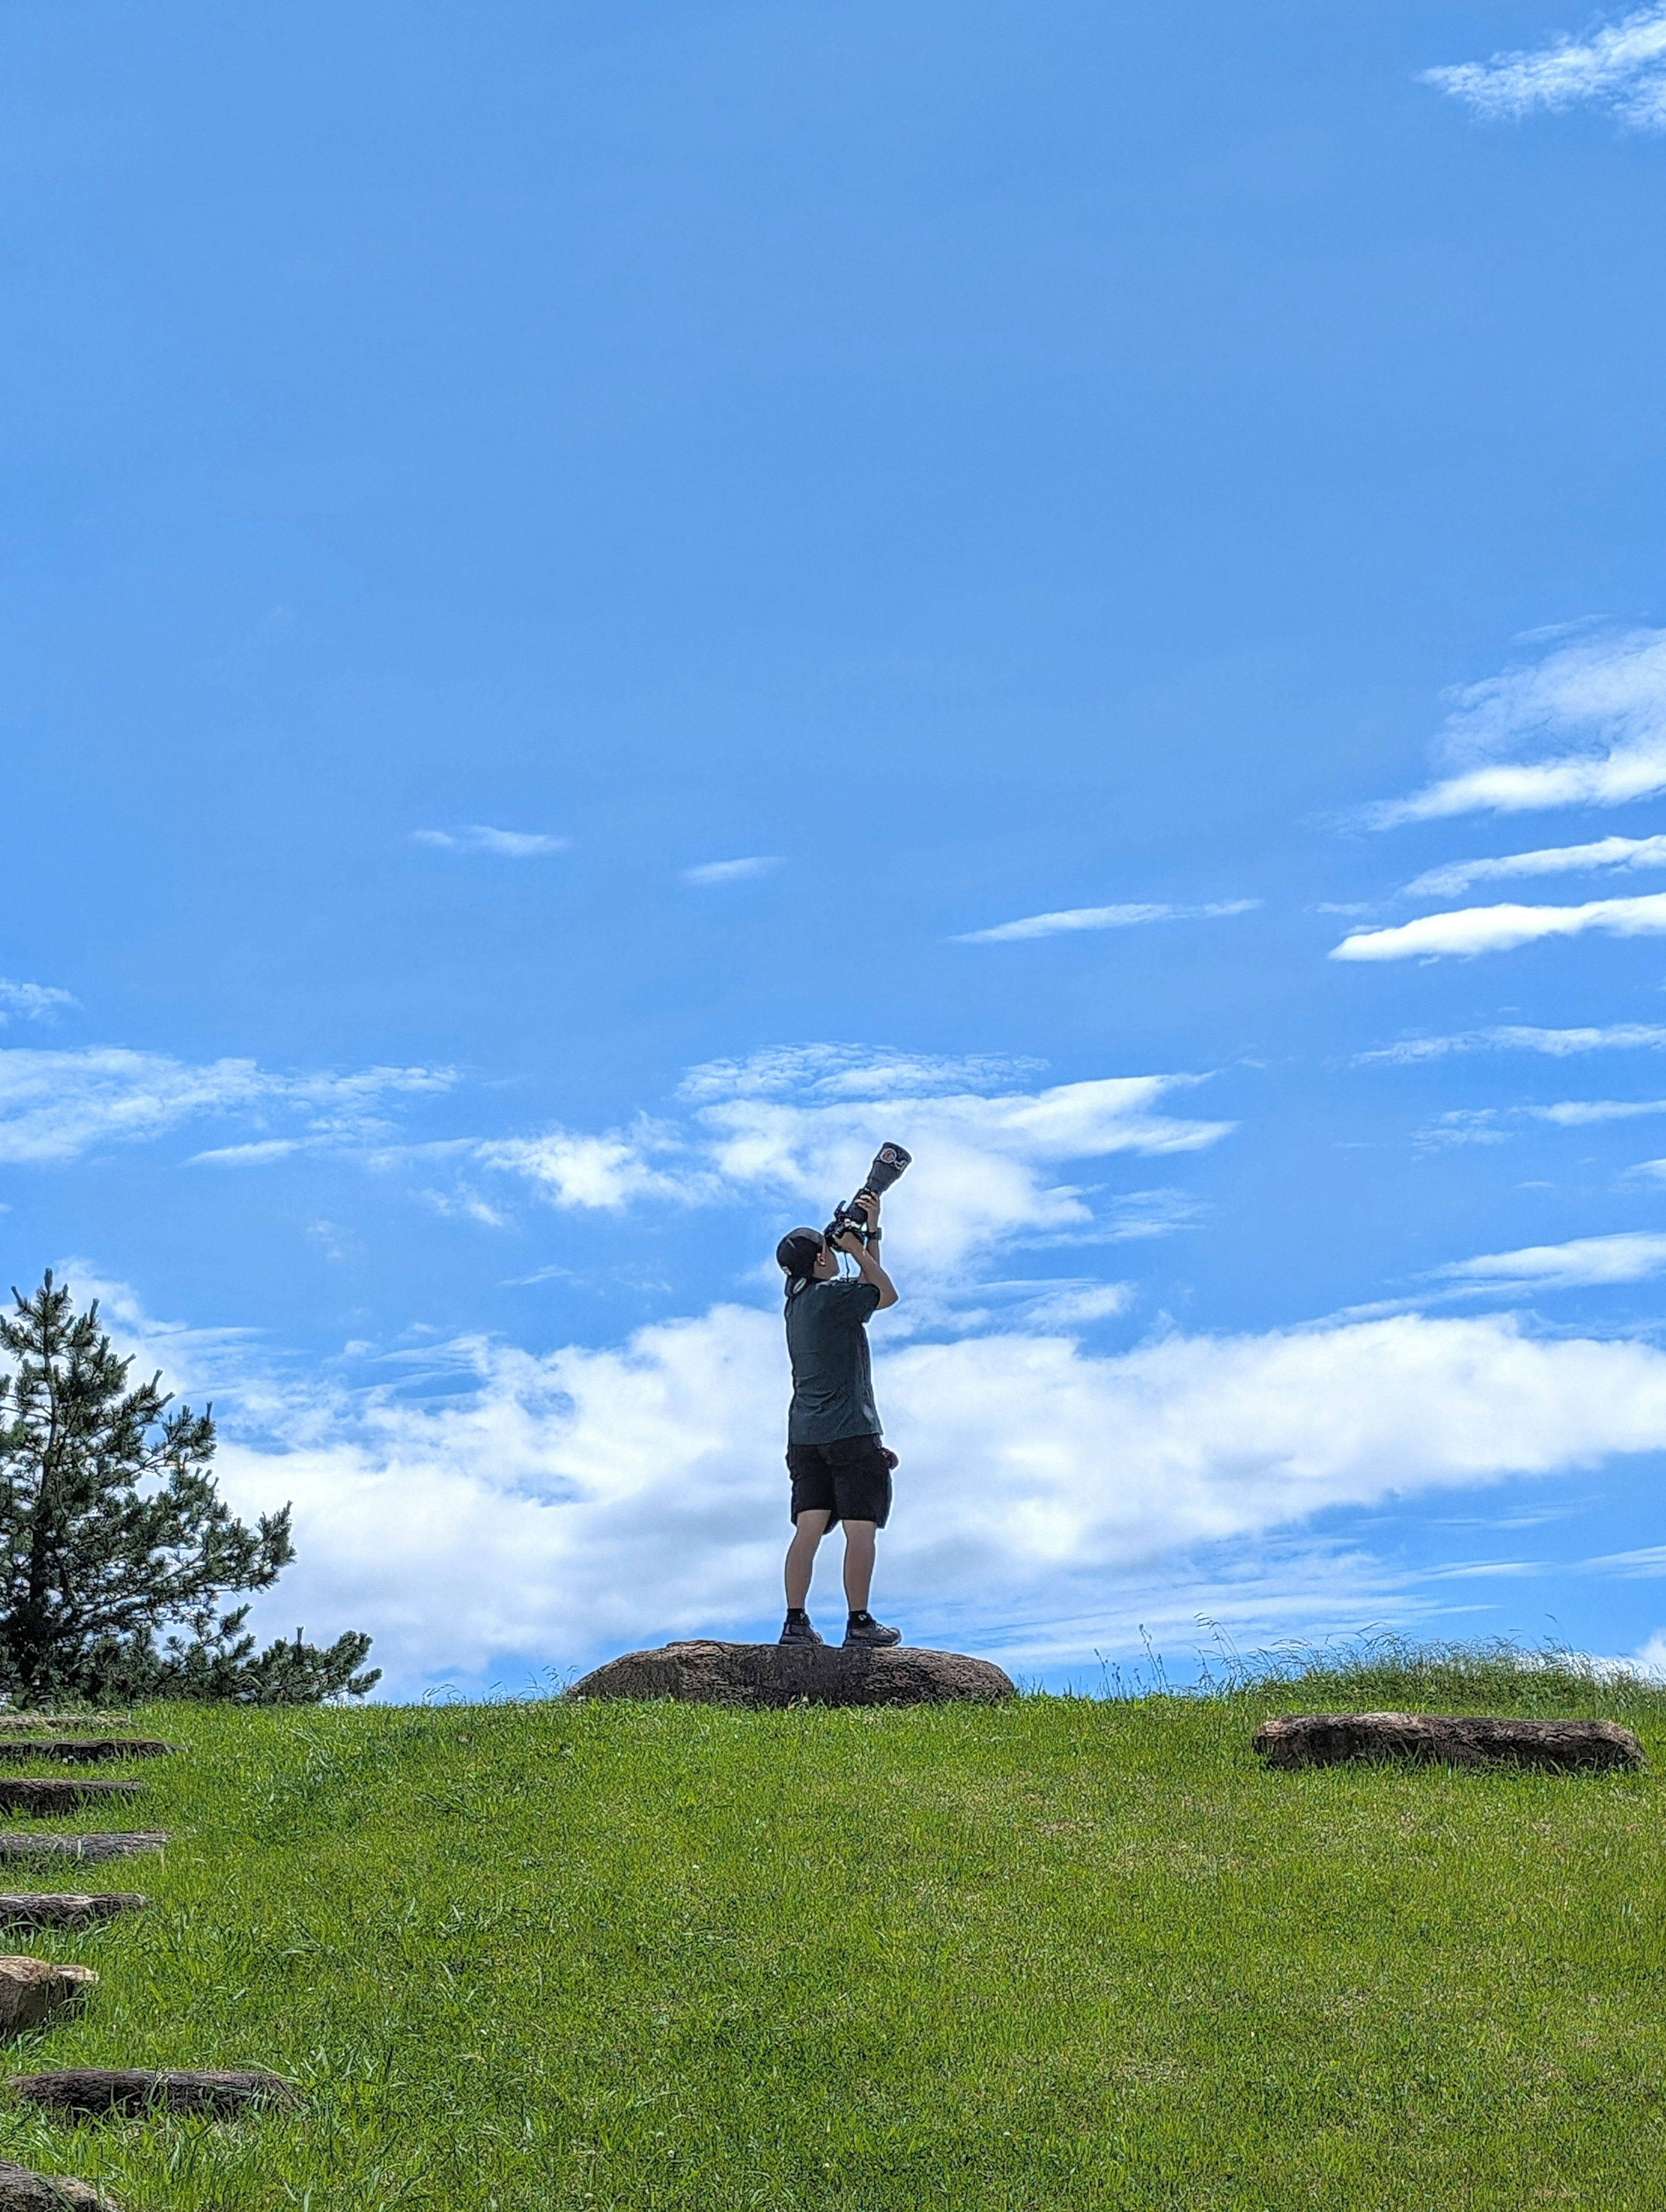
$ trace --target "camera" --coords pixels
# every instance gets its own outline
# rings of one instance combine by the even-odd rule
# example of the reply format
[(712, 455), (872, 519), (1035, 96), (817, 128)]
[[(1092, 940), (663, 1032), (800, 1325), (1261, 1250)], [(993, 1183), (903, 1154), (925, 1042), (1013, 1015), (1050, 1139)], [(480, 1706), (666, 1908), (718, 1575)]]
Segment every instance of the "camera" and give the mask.
[(856, 1234), (868, 1246), (878, 1241), (880, 1233), (877, 1228), (870, 1230), (866, 1215), (858, 1203), (864, 1196), (877, 1199), (894, 1184), (910, 1164), (913, 1156), (902, 1146), (889, 1143), (882, 1145), (875, 1156), (864, 1182), (849, 1203), (838, 1206), (824, 1234), (829, 1244), (842, 1235)]

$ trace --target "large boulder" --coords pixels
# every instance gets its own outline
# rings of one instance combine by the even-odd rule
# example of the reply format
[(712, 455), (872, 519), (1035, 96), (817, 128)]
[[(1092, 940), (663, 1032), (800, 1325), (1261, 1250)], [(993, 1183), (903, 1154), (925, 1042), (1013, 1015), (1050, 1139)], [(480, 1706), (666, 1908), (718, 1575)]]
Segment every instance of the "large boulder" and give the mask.
[(1511, 1765), (1566, 1772), (1639, 1767), (1645, 1763), (1641, 1744), (1632, 1731), (1611, 1722), (1437, 1716), (1384, 1712), (1290, 1716), (1265, 1721), (1254, 1735), (1253, 1747), (1271, 1766), (1294, 1768), (1368, 1760), (1470, 1765)]
[(893, 1705), (964, 1701), (992, 1703), (1014, 1697), (1015, 1686), (1002, 1669), (986, 1661), (948, 1652), (901, 1647), (881, 1650), (800, 1644), (744, 1644), (696, 1639), (622, 1656), (583, 1677), (567, 1694), (582, 1698), (660, 1698), (757, 1707), (781, 1707), (805, 1703), (824, 1705)]

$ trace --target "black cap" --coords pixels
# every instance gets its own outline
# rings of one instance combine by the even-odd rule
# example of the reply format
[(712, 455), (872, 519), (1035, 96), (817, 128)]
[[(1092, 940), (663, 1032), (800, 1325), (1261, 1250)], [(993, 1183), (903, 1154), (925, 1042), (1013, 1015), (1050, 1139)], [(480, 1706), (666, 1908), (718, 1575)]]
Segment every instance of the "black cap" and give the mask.
[(824, 1249), (824, 1240), (820, 1231), (806, 1226), (793, 1229), (782, 1237), (776, 1248), (776, 1260), (789, 1278), (806, 1277), (811, 1274)]

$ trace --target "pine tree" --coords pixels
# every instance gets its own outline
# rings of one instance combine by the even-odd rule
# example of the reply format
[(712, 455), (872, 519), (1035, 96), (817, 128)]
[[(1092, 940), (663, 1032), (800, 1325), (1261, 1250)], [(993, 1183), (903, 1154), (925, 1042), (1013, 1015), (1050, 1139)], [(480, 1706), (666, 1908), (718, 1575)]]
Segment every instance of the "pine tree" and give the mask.
[(354, 1675), (370, 1638), (351, 1632), (325, 1650), (281, 1642), (258, 1656), (243, 1626), (248, 1606), (218, 1613), (223, 1595), (268, 1589), (295, 1556), (289, 1505), (246, 1528), (220, 1498), (210, 1468), (216, 1442), (212, 1412), (173, 1407), (159, 1374), (134, 1388), (100, 1322), (96, 1301), (82, 1315), (48, 1270), (40, 1291), (0, 1316), (0, 1351), (16, 1364), (0, 1381), (0, 1691), (19, 1704), (67, 1698), (210, 1697), (251, 1702), (313, 1702), (328, 1694), (363, 1695), (380, 1672)]

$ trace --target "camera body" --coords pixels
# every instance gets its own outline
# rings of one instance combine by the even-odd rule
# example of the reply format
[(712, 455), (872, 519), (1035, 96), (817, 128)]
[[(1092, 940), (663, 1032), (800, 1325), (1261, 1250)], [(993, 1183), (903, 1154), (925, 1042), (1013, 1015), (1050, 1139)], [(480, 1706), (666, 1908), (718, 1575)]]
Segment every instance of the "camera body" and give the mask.
[(902, 1146), (889, 1143), (880, 1146), (864, 1182), (850, 1202), (838, 1206), (824, 1234), (830, 1245), (839, 1237), (854, 1233), (868, 1247), (878, 1242), (880, 1233), (877, 1228), (870, 1230), (866, 1215), (858, 1203), (864, 1196), (877, 1199), (894, 1184), (911, 1162), (912, 1155)]

